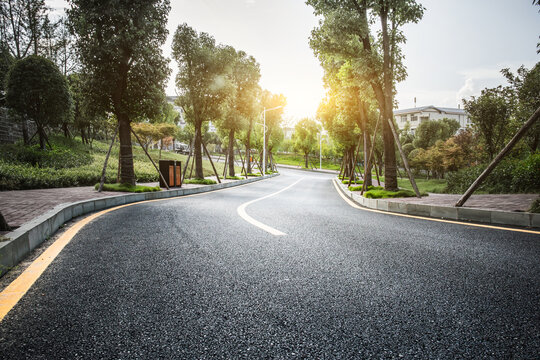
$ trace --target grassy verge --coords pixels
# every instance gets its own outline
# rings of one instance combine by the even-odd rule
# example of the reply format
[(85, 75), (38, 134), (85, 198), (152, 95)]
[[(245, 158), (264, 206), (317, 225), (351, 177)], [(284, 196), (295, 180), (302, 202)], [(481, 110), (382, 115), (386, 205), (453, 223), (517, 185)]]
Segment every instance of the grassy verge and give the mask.
[[(135, 186), (128, 184), (121, 184), (115, 183), (113, 184), (104, 184), (102, 190), (105, 191), (129, 192), (134, 193), (139, 193), (150, 192), (161, 191), (160, 187), (158, 186), (153, 187), (140, 185), (135, 185)], [(96, 184), (94, 189), (98, 190), (100, 184)]]
[[(92, 186), (100, 181), (101, 173), (109, 144), (105, 141), (94, 141), (92, 147), (82, 144), (79, 138), (67, 139), (62, 136), (53, 135), (49, 137), (54, 150), (42, 151), (19, 144), (13, 145), (0, 145), (0, 191), (83, 186)], [(133, 153), (135, 177), (137, 182), (158, 182), (158, 174), (140, 146), (133, 144)], [(118, 170), (118, 162), (119, 146), (117, 142), (112, 150), (107, 169), (106, 183), (115, 183)], [(162, 159), (181, 161), (183, 168), (188, 156), (164, 151), (160, 154)], [(203, 170), (204, 176), (213, 176), (214, 172), (209, 161), (203, 159)], [(157, 165), (159, 158), (159, 150), (149, 150), (150, 155)], [(223, 163), (215, 163), (217, 173), (223, 173)], [(188, 168), (187, 176), (191, 173)], [(238, 168), (238, 173), (242, 169)]]
[[(303, 156), (298, 154), (277, 154), (273, 155), (275, 162), (279, 164), (296, 166), (305, 167), (305, 160)], [(332, 170), (340, 170), (340, 164), (335, 164), (329, 159), (324, 159), (323, 157), (322, 166), (323, 169)], [(310, 157), (310, 165), (314, 165), (315, 167), (319, 168), (319, 158)]]
[(186, 184), (192, 184), (209, 185), (216, 184), (217, 182), (211, 179), (185, 179), (184, 182)]
[[(440, 193), (444, 193), (447, 186), (447, 181), (444, 179), (416, 179), (415, 177), (415, 181), (420, 192)], [(408, 178), (400, 179), (398, 177), (398, 187), (409, 190), (413, 190), (412, 186)]]

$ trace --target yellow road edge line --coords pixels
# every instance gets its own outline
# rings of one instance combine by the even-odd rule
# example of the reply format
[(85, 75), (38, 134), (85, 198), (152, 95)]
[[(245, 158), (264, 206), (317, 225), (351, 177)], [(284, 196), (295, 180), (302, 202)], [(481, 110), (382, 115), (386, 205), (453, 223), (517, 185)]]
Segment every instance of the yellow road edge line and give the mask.
[(405, 214), (379, 210), (363, 207), (359, 205), (352, 200), (347, 197), (339, 187), (335, 179), (333, 179), (333, 183), (336, 190), (343, 200), (348, 203), (351, 207), (365, 211), (384, 214), (389, 215), (417, 219), (438, 222), (467, 226), (501, 230), (534, 234), (540, 234), (540, 231), (531, 230), (523, 229), (517, 229), (505, 227), (490, 225), (471, 223), (467, 222), (450, 220), (427, 217)]
[[(225, 190), (230, 190), (249, 185), (261, 181), (257, 181), (244, 184), (195, 194), (182, 195), (168, 198), (146, 200), (117, 206), (92, 214), (74, 224), (68, 229), (37, 258), (14, 280), (0, 293), (0, 323), (9, 312), (20, 300), (54, 260), (63, 249), (82, 228), (93, 220), (107, 213), (126, 207), (145, 203), (178, 199), (197, 196), (214, 193)], [(268, 178), (262, 181), (272, 179)]]

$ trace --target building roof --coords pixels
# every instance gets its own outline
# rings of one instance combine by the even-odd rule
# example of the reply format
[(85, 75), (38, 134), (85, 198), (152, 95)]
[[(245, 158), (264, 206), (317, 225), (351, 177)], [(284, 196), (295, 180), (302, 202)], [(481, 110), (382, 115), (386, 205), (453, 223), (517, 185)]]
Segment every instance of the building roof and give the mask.
[(454, 108), (436, 107), (432, 105), (427, 105), (429, 106), (425, 106), (419, 107), (406, 109), (394, 110), (392, 114), (396, 115), (411, 114), (418, 113), (429, 110), (434, 110), (440, 113), (452, 114), (457, 115), (467, 115), (466, 111), (464, 109)]

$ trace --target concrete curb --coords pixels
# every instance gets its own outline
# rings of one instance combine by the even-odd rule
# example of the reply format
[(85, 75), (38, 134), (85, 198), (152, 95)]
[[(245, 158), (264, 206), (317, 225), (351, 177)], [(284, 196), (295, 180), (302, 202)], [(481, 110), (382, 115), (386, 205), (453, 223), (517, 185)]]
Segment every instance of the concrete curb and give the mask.
[(394, 202), (390, 200), (376, 199), (371, 199), (365, 198), (358, 193), (349, 191), (347, 187), (335, 179), (333, 179), (342, 193), (349, 198), (361, 206), (372, 209), (390, 212), (443, 219), (483, 223), (495, 225), (505, 225), (535, 228), (540, 228), (540, 214), (524, 212), (514, 212), (457, 207), (431, 205), (423, 204), (416, 204), (400, 202)]
[(53, 234), (66, 222), (78, 216), (92, 212), (126, 204), (149, 200), (172, 198), (218, 190), (246, 184), (277, 176), (280, 174), (272, 174), (261, 177), (252, 178), (188, 189), (177, 189), (152, 192), (104, 197), (71, 203), (62, 204), (22, 225), (22, 226), (4, 236), (9, 239), (0, 243), (0, 277), (17, 264), (46, 239)]

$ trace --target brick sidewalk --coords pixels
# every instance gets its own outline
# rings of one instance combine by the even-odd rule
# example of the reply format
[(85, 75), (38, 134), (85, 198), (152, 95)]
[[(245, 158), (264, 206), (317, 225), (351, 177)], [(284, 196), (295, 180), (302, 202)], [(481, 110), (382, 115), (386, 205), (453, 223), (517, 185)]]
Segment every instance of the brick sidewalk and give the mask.
[[(498, 210), (514, 212), (522, 212), (527, 211), (530, 207), (532, 202), (540, 196), (537, 194), (486, 194), (484, 195), (472, 195), (467, 201), (463, 207), (490, 210)], [(391, 199), (395, 202), (403, 202), (419, 204), (446, 206), (453, 207), (462, 195), (456, 194), (429, 194), (429, 196), (420, 198), (413, 197), (409, 198), (401, 198)]]
[[(85, 187), (58, 188), (46, 189), (5, 191), (0, 192), (0, 210), (10, 226), (14, 227), (18, 227), (36, 217), (52, 209), (56, 206), (65, 203), (69, 203), (92, 199), (125, 194), (121, 192), (98, 192), (90, 185)], [(184, 184), (182, 188), (193, 188), (205, 185), (188, 184)], [(138, 185), (156, 186), (159, 183), (146, 183)], [(229, 182), (235, 180), (222, 180), (222, 182)], [(208, 177), (215, 180), (215, 177)]]

